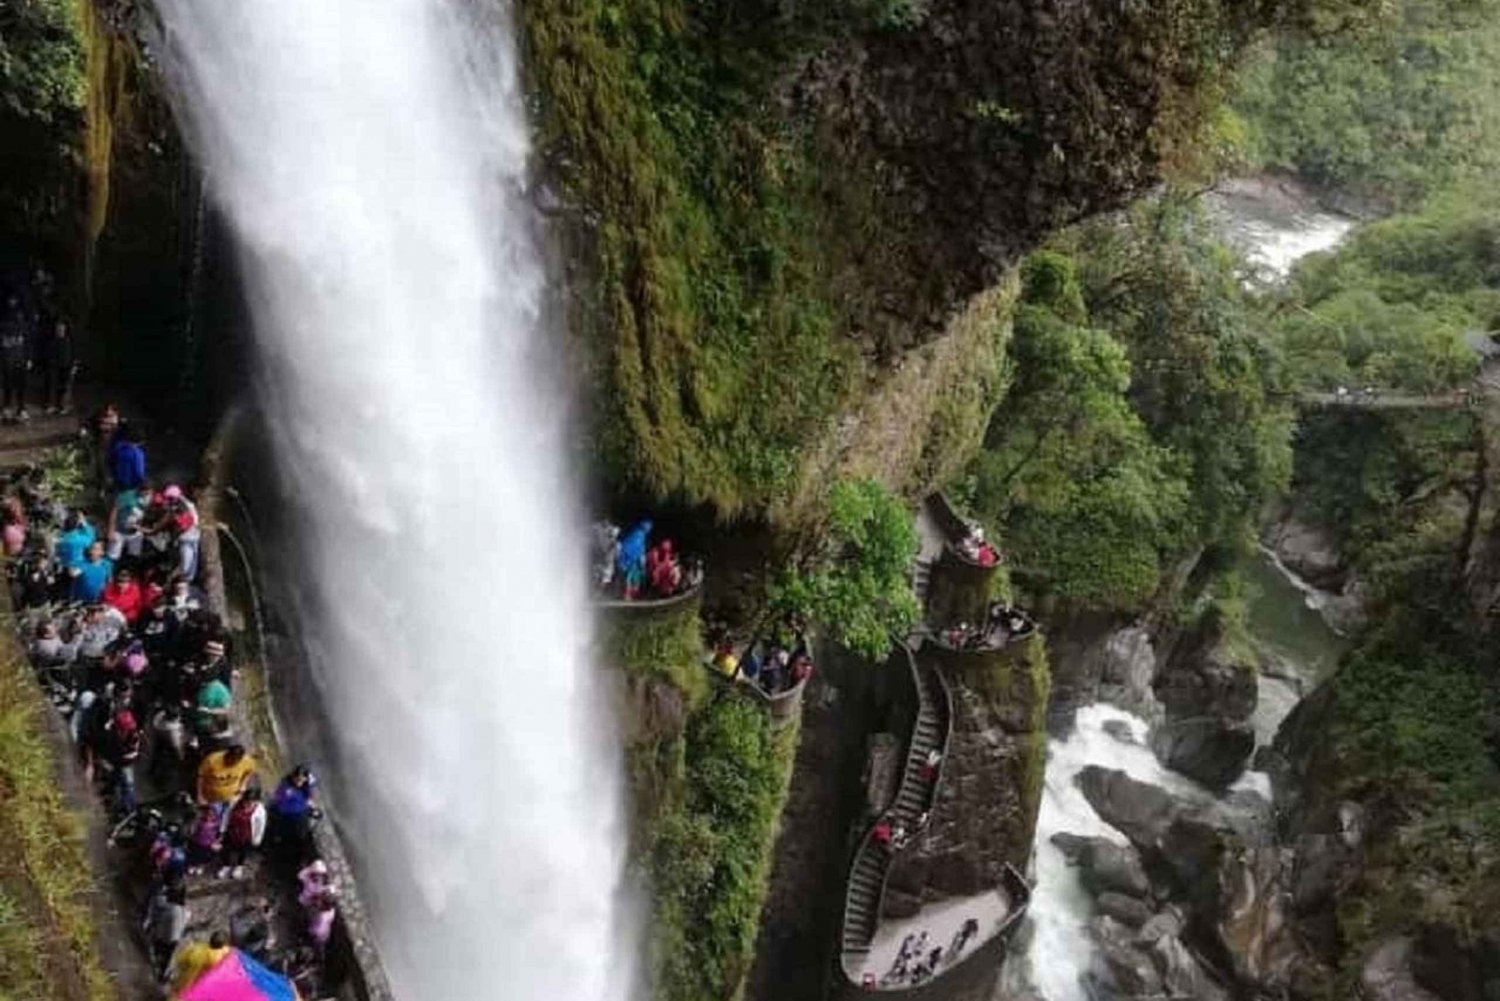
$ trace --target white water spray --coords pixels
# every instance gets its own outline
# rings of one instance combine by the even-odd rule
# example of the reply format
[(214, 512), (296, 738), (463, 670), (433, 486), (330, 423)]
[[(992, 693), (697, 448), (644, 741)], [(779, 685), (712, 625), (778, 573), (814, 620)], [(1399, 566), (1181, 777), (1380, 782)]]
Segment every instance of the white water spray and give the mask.
[(563, 458), (565, 406), (549, 375), (539, 316), (545, 281), (524, 191), (528, 138), (509, 8), (478, 0), (158, 0), (173, 83), (212, 189), (239, 236), (278, 461), (295, 486), (308, 541), (306, 593), (313, 674), (338, 746), (338, 814), (356, 853), (382, 956), (397, 995), (407, 1001), (593, 1001), (629, 995), (631, 948), (621, 933), (622, 797), (616, 746), (591, 681), (589, 607), (573, 485)]
[[(1037, 822), (1035, 846), (1035, 890), (1029, 913), (1032, 936), (1025, 964), (1007, 970), (1005, 997), (1031, 987), (1046, 1001), (1088, 1001), (1085, 978), (1094, 957), (1094, 946), (1086, 928), (1094, 907), (1077, 871), (1051, 839), (1058, 832), (1103, 838), (1126, 845), (1126, 837), (1099, 817), (1075, 782), (1078, 773), (1091, 764), (1122, 770), (1136, 780), (1156, 785), (1189, 799), (1204, 800), (1208, 796), (1193, 783), (1163, 768), (1145, 744), (1149, 727), (1143, 719), (1100, 702), (1077, 710), (1073, 732), (1066, 740), (1049, 740), (1043, 795)], [(1104, 729), (1107, 722), (1128, 728), (1134, 742), (1125, 743)]]

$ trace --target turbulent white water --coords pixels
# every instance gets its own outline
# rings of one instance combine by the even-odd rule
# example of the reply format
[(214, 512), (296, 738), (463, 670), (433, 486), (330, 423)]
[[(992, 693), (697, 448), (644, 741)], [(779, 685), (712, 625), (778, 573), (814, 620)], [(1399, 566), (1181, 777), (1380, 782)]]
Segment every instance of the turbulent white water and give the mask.
[(545, 282), (524, 191), (528, 136), (508, 8), (474, 0), (157, 0), (176, 91), (215, 196), (239, 236), (278, 460), (295, 485), (306, 527), (311, 664), (338, 747), (337, 810), (358, 856), (361, 886), (371, 901), (378, 943), (397, 995), (410, 1001), (624, 999), (632, 982), (621, 910), (622, 796), (616, 746), (591, 681), (589, 607), (562, 431), (566, 409), (549, 370), (539, 310)]
[[(1092, 961), (1094, 949), (1086, 927), (1093, 910), (1092, 899), (1082, 885), (1079, 875), (1050, 839), (1058, 833), (1103, 837), (1124, 845), (1128, 839), (1098, 816), (1075, 783), (1076, 776), (1089, 764), (1119, 769), (1137, 780), (1154, 784), (1194, 800), (1206, 797), (1201, 787), (1162, 767), (1145, 743), (1148, 729), (1146, 722), (1120, 709), (1101, 703), (1078, 709), (1073, 730), (1067, 740), (1049, 740), (1043, 795), (1037, 823), (1035, 847), (1035, 890), (1029, 913), (1032, 934), (1025, 967), (1006, 975), (1012, 991), (1028, 982), (1046, 1001), (1090, 1001), (1083, 981)], [(1128, 743), (1104, 730), (1110, 721), (1124, 725), (1133, 737)]]
[(1297, 260), (1309, 254), (1330, 249), (1338, 245), (1356, 224), (1354, 219), (1321, 209), (1311, 195), (1292, 182), (1255, 179), (1240, 179), (1225, 183), (1206, 197), (1210, 210), (1219, 219), (1225, 240), (1241, 250), (1264, 277), (1274, 281), (1285, 277)]

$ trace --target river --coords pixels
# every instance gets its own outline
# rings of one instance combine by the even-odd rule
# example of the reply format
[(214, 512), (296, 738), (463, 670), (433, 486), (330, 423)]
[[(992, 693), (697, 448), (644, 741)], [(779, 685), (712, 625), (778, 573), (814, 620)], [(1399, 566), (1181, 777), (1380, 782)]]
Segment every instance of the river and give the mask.
[[(1098, 703), (1078, 709), (1068, 737), (1050, 741), (1033, 857), (1034, 897), (1021, 939), (1025, 946), (1005, 970), (998, 999), (1040, 998), (1044, 1001), (1092, 1001), (1088, 980), (1095, 950), (1088, 928), (1094, 902), (1052, 838), (1059, 833), (1099, 836), (1125, 844), (1126, 838), (1099, 818), (1077, 787), (1074, 779), (1089, 764), (1113, 768), (1192, 800), (1211, 799), (1212, 793), (1162, 766), (1145, 744), (1150, 727), (1145, 720), (1114, 706)], [(1240, 570), (1250, 586), (1248, 627), (1262, 662), (1253, 724), (1259, 744), (1267, 744), (1300, 697), (1334, 668), (1344, 644), (1317, 612), (1318, 595), (1284, 571), (1264, 552), (1247, 558)], [(1336, 246), (1353, 227), (1353, 220), (1319, 209), (1306, 192), (1288, 182), (1260, 179), (1227, 183), (1209, 197), (1209, 209), (1219, 220), (1228, 241), (1240, 247), (1265, 281), (1282, 280), (1299, 257)], [(1269, 796), (1271, 783), (1265, 774), (1249, 770), (1232, 789)]]

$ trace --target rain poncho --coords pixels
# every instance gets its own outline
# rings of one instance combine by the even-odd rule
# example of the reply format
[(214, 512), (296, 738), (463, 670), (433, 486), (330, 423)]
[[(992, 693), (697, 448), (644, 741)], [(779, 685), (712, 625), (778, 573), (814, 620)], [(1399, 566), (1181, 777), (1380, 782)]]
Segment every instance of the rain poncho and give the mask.
[(639, 587), (644, 579), (647, 544), (653, 523), (648, 519), (640, 522), (630, 529), (620, 540), (616, 558), (618, 570), (628, 586)]

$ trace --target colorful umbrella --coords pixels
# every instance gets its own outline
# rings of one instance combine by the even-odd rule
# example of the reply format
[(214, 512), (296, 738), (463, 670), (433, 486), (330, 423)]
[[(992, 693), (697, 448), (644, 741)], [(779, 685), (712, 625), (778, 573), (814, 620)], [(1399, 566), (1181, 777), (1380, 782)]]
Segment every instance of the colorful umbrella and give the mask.
[(179, 995), (180, 1001), (298, 1001), (298, 994), (290, 980), (270, 970), (236, 948), (220, 962), (200, 977), (189, 987)]

